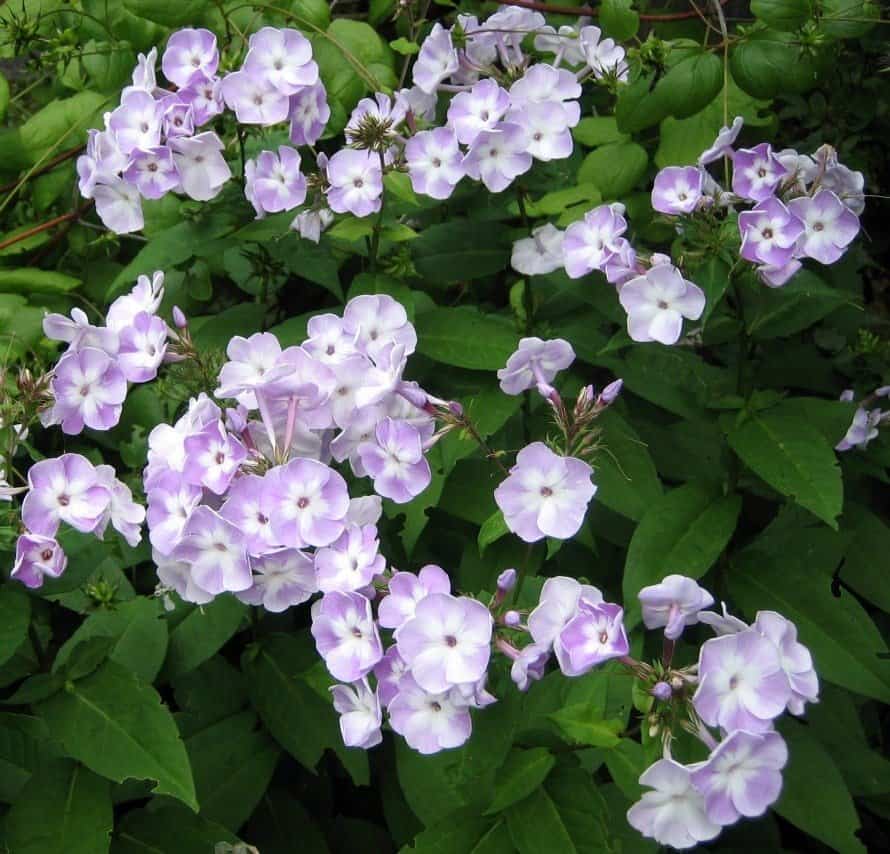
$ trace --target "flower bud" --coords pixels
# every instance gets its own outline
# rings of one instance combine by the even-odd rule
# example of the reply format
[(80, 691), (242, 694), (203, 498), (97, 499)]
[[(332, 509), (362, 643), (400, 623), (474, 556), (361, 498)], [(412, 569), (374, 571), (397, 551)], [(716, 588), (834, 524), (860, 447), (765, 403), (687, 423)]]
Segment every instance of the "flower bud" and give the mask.
[(514, 588), (517, 578), (517, 574), (515, 569), (511, 568), (505, 570), (499, 574), (497, 581), (497, 590), (506, 593)]
[(618, 398), (623, 386), (623, 380), (619, 378), (606, 386), (601, 393), (599, 397), (599, 403), (603, 406), (611, 405)]
[(670, 684), (674, 691), (678, 691), (682, 689), (684, 684), (683, 679), (679, 676), (674, 675), (671, 679)]
[(521, 616), (516, 610), (510, 610), (503, 615), (504, 624), (510, 627), (515, 627), (519, 625), (521, 621)]
[(178, 329), (184, 329), (189, 325), (185, 314), (179, 306), (174, 305), (172, 309), (172, 318), (175, 325)]
[(672, 686), (663, 681), (658, 681), (650, 690), (651, 695), (660, 701), (665, 702), (669, 701), (671, 699), (673, 692)]

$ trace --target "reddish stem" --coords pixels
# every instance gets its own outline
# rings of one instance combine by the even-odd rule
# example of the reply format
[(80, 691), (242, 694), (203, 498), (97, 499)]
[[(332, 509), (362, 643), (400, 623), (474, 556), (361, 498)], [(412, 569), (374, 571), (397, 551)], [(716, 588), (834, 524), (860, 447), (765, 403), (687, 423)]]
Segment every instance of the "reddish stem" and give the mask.
[[(572, 15), (582, 17), (595, 17), (599, 15), (599, 9), (588, 6), (566, 6), (554, 5), (544, 2), (535, 2), (535, 0), (495, 0), (498, 4), (515, 6), (542, 12), (548, 12), (556, 14)], [(687, 12), (653, 14), (638, 14), (641, 21), (657, 22), (692, 19), (701, 17), (697, 11), (687, 11)], [(730, 0), (719, 0), (721, 6), (725, 6)]]
[[(70, 149), (64, 151), (57, 155), (42, 166), (32, 172), (27, 176), (27, 180), (37, 177), (53, 169), (60, 164), (77, 155), (83, 151), (83, 145), (79, 145)], [(15, 189), (19, 184), (21, 179), (18, 179), (0, 187), (0, 193), (4, 193)]]
[(8, 247), (52, 228), (58, 225), (77, 219), (92, 205), (92, 201), (89, 202), (75, 210), (59, 216), (0, 242), (0, 251)]

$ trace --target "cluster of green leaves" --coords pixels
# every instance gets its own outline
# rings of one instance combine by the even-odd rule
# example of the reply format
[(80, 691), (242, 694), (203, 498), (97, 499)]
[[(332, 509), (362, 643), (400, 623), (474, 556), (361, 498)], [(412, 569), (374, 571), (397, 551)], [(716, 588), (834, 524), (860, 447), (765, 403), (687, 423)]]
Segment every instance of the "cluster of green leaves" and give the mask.
[[(4, 405), (16, 399), (15, 373), (50, 366), (56, 349), (40, 335), (43, 311), (106, 305), (141, 273), (166, 270), (167, 301), (187, 310), (196, 342), (212, 364), (231, 336), (269, 328), (287, 345), (302, 341), (308, 318), (359, 293), (388, 293), (403, 302), (419, 334), (410, 374), (437, 395), (462, 400), (482, 437), (505, 457), (549, 430), (545, 405), (501, 394), (495, 376), (524, 333), (568, 339), (579, 359), (559, 380), (564, 397), (622, 376), (625, 393), (601, 419), (596, 498), (576, 540), (527, 548), (508, 535), (491, 495), (501, 476), (469, 437), (452, 433), (433, 449), (431, 487), (409, 505), (385, 505), (381, 551), (400, 569), (440, 563), (464, 593), (491, 592), (498, 572), (511, 565), (525, 570), (519, 607), (532, 607), (544, 577), (559, 574), (587, 579), (627, 606), (634, 655), (657, 657), (658, 638), (644, 639), (634, 601), (639, 589), (674, 571), (695, 577), (745, 619), (769, 607), (795, 621), (825, 683), (821, 704), (781, 726), (793, 755), (777, 813), (731, 830), (712, 847), (858, 851), (887, 847), (880, 822), (890, 817), (890, 763), (882, 754), (890, 689), (890, 602), (883, 559), (890, 549), (886, 501), (890, 443), (882, 436), (864, 453), (834, 454), (856, 407), (836, 400), (845, 386), (866, 393), (888, 378), (888, 321), (865, 273), (888, 260), (859, 247), (832, 269), (806, 270), (782, 290), (768, 290), (750, 275), (732, 275), (734, 236), (719, 228), (683, 241), (650, 207), (648, 189), (657, 167), (694, 162), (728, 116), (744, 115), (747, 141), (797, 146), (814, 135), (799, 99), (824, 97), (831, 112), (858, 95), (837, 83), (839, 64), (859, 83), (874, 78), (882, 52), (868, 23), (877, 10), (869, 0), (753, 0), (751, 25), (734, 28), (728, 50), (696, 19), (644, 27), (629, 0), (604, 2), (600, 24), (615, 39), (641, 38), (627, 86), (586, 92), (573, 157), (536, 167), (512, 190), (495, 196), (465, 181), (447, 204), (416, 196), (405, 174), (389, 174), (380, 220), (339, 219), (316, 247), (290, 233), (288, 213), (254, 222), (237, 179), (210, 205), (170, 197), (146, 205), (145, 240), (102, 233), (89, 214), (37, 232), (34, 226), (72, 210), (73, 165), (64, 155), (113, 106), (136, 58), (180, 25), (208, 26), (230, 47), (264, 24), (299, 27), (310, 36), (333, 109), (325, 150), (335, 150), (350, 109), (366, 92), (395, 88), (426, 29), (387, 0), (337, 5), (351, 16), (334, 18), (322, 0), (122, 0), (14, 0), (0, 9), (7, 35), (0, 84), (0, 179), (14, 188), (1, 200), (0, 315)], [(327, 691), (330, 681), (309, 637), (307, 608), (270, 616), (223, 596), (204, 608), (158, 600), (149, 549), (69, 535), (67, 573), (32, 595), (8, 580), (0, 589), (0, 840), (12, 854), (196, 853), (245, 841), (266, 854), (363, 850), (447, 854), (655, 851), (625, 823), (624, 812), (641, 793), (638, 776), (660, 750), (644, 723), (649, 701), (608, 667), (571, 682), (554, 673), (519, 696), (500, 667), (490, 677), (499, 703), (475, 715), (473, 738), (461, 749), (423, 758), (390, 737), (372, 754), (343, 748)], [(508, 268), (512, 242), (543, 220), (565, 227), (601, 201), (624, 201), (635, 242), (672, 251), (708, 296), (707, 312), (695, 337), (674, 348), (631, 344), (614, 291), (598, 274), (575, 282), (560, 273), (523, 281)], [(65, 449), (112, 463), (138, 493), (148, 430), (170, 419), (203, 378), (180, 372), (131, 393), (118, 429), (73, 440), (35, 431), (11, 473)], [(7, 568), (19, 522), (4, 506), (0, 550)], [(247, 155), (285, 140), (276, 129), (247, 135)], [(844, 160), (873, 179), (883, 167), (847, 147)], [(857, 133), (886, 138), (886, 114), (858, 120)], [(844, 145), (846, 124), (837, 121), (816, 141)], [(454, 4), (435, 3), (428, 15), (452, 14)], [(373, 230), (380, 232), (377, 258), (368, 257)], [(696, 646), (689, 642), (677, 654), (691, 662)], [(677, 755), (701, 756), (682, 740)]]

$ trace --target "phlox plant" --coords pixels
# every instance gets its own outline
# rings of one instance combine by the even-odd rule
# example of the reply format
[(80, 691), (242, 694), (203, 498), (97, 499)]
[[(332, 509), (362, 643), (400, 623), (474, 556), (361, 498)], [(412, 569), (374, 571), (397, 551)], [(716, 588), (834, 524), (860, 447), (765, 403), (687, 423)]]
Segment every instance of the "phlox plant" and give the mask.
[(872, 61), (873, 5), (750, 3), (755, 21), (731, 28), (721, 1), (687, 12), (638, 12), (628, 0), (551, 16), (542, 2), (491, 3), (249, 4), (194, 2), (175, 7), (150, 3), (7, 11), (8, 47), (59, 78), (31, 84), (58, 96), (0, 140), (17, 175), (4, 207), (19, 219), (75, 195), (74, 210), (35, 227), (22, 220), (0, 244), (0, 310), (10, 326), (0, 409), (0, 503), (5, 573), (0, 593), (0, 760), (12, 770), (0, 786), (0, 837), (10, 852), (289, 852), (300, 839), (319, 851), (559, 852), (758, 847), (853, 851), (884, 845), (890, 766), (879, 750), (890, 687), (885, 554), (890, 362), (886, 322), (861, 271), (882, 264), (865, 239), (883, 170), (843, 134), (846, 112), (818, 141), (777, 120), (793, 96), (832, 91), (834, 63)]

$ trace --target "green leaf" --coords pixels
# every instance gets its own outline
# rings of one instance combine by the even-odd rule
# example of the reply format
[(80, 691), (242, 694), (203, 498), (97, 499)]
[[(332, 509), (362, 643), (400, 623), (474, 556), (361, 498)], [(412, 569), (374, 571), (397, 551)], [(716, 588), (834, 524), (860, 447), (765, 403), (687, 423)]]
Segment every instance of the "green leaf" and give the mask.
[(811, 15), (810, 0), (751, 0), (751, 10), (757, 18), (775, 29), (793, 31), (799, 28)]
[(457, 308), (437, 308), (423, 313), (417, 317), (418, 352), (438, 362), (465, 368), (481, 370), (496, 370), (504, 366), (518, 344), (518, 336), (511, 323), (501, 316), (481, 313), (476, 308), (461, 307)]
[(557, 761), (547, 748), (539, 747), (526, 750), (516, 749), (511, 752), (499, 772), (492, 801), (485, 811), (486, 815), (498, 813), (515, 803), (529, 796), (543, 783)]
[(683, 59), (674, 65), (658, 83), (654, 95), (659, 98), (667, 105), (668, 113), (680, 119), (689, 117), (699, 112), (721, 91), (723, 83), (723, 62), (713, 53), (703, 53)]
[(649, 507), (662, 496), (662, 488), (654, 464), (646, 446), (628, 422), (611, 407), (601, 415), (597, 422), (603, 431), (600, 441), (603, 447), (596, 457), (594, 479), (598, 487), (597, 500), (616, 512), (635, 520), (640, 519)]
[(151, 802), (148, 808), (133, 810), (125, 814), (116, 828), (112, 854), (198, 854), (203, 851), (212, 854), (220, 842), (236, 844), (241, 841), (226, 828), (188, 810), (174, 802)]
[(808, 51), (803, 50), (795, 34), (763, 29), (751, 33), (743, 40), (734, 45), (730, 53), (730, 69), (735, 82), (747, 93), (757, 98), (771, 98), (781, 93), (800, 94), (815, 86), (817, 81), (818, 60)]
[(253, 712), (245, 711), (224, 719), (189, 737), (185, 742), (191, 765), (202, 816), (235, 832), (249, 818), (268, 786), (280, 755), (279, 747), (264, 730), (257, 727), (257, 718)]
[(658, 123), (670, 113), (665, 99), (655, 92), (656, 83), (655, 72), (649, 72), (638, 77), (619, 89), (615, 110), (615, 115), (618, 129), (623, 133), (629, 134), (638, 132)]
[(797, 625), (800, 642), (811, 649), (815, 668), (822, 678), (863, 695), (890, 702), (890, 662), (877, 657), (886, 649), (886, 643), (864, 609), (853, 596), (844, 595), (836, 599), (831, 592), (831, 575), (812, 570), (812, 561), (793, 560), (794, 552), (782, 546), (766, 551), (764, 545), (756, 542), (733, 561), (729, 579), (730, 591), (744, 612), (752, 618), (758, 610), (773, 609)]
[(828, 752), (809, 732), (809, 728), (786, 718), (779, 727), (789, 745), (789, 763), (783, 771), (783, 788), (781, 797), (774, 807), (777, 813), (794, 825), (842, 854), (864, 854), (867, 849), (855, 835), (860, 823), (856, 808), (840, 772)]
[(487, 519), (480, 528), (477, 540), (480, 554), (481, 556), (487, 547), (509, 533), (503, 514), (499, 509)]
[(79, 682), (68, 683), (63, 691), (36, 705), (36, 711), (46, 722), (53, 737), (61, 742), (69, 754), (95, 772), (118, 782), (132, 778), (156, 781), (155, 793), (171, 795), (197, 810), (194, 785), (187, 755), (173, 718), (154, 689), (140, 681), (137, 676), (114, 662), (106, 661), (100, 668)]
[(706, 297), (706, 305), (701, 321), (703, 326), (707, 327), (707, 322), (715, 309), (722, 300), (730, 282), (730, 269), (726, 261), (716, 256), (712, 256), (700, 267), (695, 270), (691, 277), (704, 292)]
[(604, 34), (619, 42), (626, 41), (636, 35), (639, 25), (639, 15), (632, 9), (632, 0), (604, 0), (599, 9), (599, 18)]
[[(601, 854), (618, 851), (609, 828), (609, 814), (607, 805), (600, 791), (600, 784), (583, 768), (562, 761), (547, 778), (544, 788), (553, 801), (566, 828), (574, 843), (579, 854)], [(623, 822), (625, 816), (619, 815), (616, 820)], [(606, 755), (610, 755), (615, 751), (609, 751)]]
[(113, 641), (108, 658), (132, 671), (146, 683), (153, 682), (161, 668), (167, 649), (167, 623), (161, 619), (161, 605), (158, 599), (137, 598), (117, 605), (114, 611), (99, 611), (89, 616), (62, 646), (56, 656), (53, 666), (54, 671), (64, 668), (74, 650), (87, 641), (97, 638), (107, 638)]
[(425, 228), (416, 240), (411, 241), (410, 248), (415, 267), (420, 275), (433, 283), (446, 284), (464, 280), (472, 280), (505, 270), (509, 262), (512, 245), (506, 230), (481, 227), (479, 223), (460, 219), (454, 220)]
[(604, 145), (591, 152), (586, 156), (577, 173), (577, 181), (582, 182), (590, 182), (600, 190), (604, 199), (614, 199), (622, 197), (632, 190), (645, 174), (648, 163), (648, 155), (641, 145), (633, 142), (616, 142)]
[(629, 141), (630, 137), (618, 129), (616, 119), (612, 116), (592, 116), (582, 118), (576, 127), (572, 129), (573, 136), (578, 143), (591, 148), (609, 143), (625, 142)]
[(233, 596), (220, 596), (207, 605), (194, 607), (186, 618), (180, 622), (170, 634), (169, 649), (164, 666), (164, 678), (173, 679), (192, 670), (215, 654), (237, 631), (248, 608)]
[(881, 19), (879, 6), (870, 0), (819, 0), (820, 13), (819, 24), (819, 30), (827, 36), (837, 39), (848, 39), (857, 38), (869, 32)]
[(492, 826), (492, 820), (481, 817), (472, 810), (461, 810), (432, 825), (416, 836), (411, 845), (402, 848), (399, 854), (465, 854), (476, 851), (476, 845)]
[(890, 587), (887, 583), (886, 568), (878, 556), (890, 555), (890, 529), (881, 518), (862, 505), (850, 504), (844, 509), (844, 529), (850, 531), (849, 544), (841, 574), (843, 581), (869, 602), (890, 614)]
[(420, 50), (420, 46), (415, 42), (413, 42), (403, 37), (398, 38), (389, 42), (390, 47), (395, 51), (401, 55), (408, 56), (417, 54)]
[(595, 708), (588, 703), (580, 703), (566, 706), (550, 714), (549, 718), (555, 722), (572, 743), (604, 748), (613, 748), (621, 742), (619, 734), (624, 727), (623, 721), (603, 718)]
[(815, 427), (803, 418), (766, 411), (752, 415), (742, 423), (733, 427), (727, 437), (730, 446), (748, 467), (777, 491), (791, 498), (831, 526), (837, 528), (837, 517), (841, 511), (843, 499), (843, 486), (840, 470), (832, 447)]
[(77, 763), (66, 760), (56, 760), (42, 767), (33, 775), (6, 816), (1, 837), (8, 851), (18, 854), (102, 854), (109, 851), (113, 820), (109, 783)]
[(577, 849), (556, 807), (544, 788), (539, 788), (536, 792), (507, 811), (507, 824), (510, 836), (519, 854), (542, 854), (542, 852), (559, 852), (559, 854), (577, 854)]
[(206, 4), (205, 0), (179, 0), (175, 3), (171, 3), (166, 0), (123, 0), (124, 7), (138, 17), (146, 19), (165, 26), (176, 27), (192, 24), (198, 19)]
[(3, 74), (0, 74), (0, 122), (5, 120), (7, 114), (10, 97), (10, 90), (8, 82), (6, 78)]
[(692, 482), (673, 490), (651, 505), (635, 530), (628, 549), (622, 587), (630, 624), (639, 619), (638, 593), (643, 587), (657, 583), (670, 574), (681, 574), (697, 579), (704, 575), (724, 550), (735, 529), (741, 506), (741, 498), (737, 495), (723, 496), (714, 486)]
[(30, 268), (0, 269), (0, 293), (47, 294), (53, 295), (66, 293), (78, 287), (81, 283), (80, 279), (53, 271)]
[(26, 639), (30, 620), (30, 600), (26, 594), (12, 587), (0, 588), (0, 664), (3, 664), (11, 658)]

